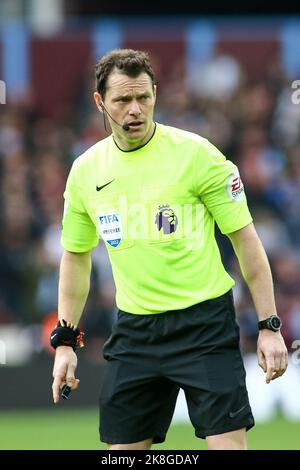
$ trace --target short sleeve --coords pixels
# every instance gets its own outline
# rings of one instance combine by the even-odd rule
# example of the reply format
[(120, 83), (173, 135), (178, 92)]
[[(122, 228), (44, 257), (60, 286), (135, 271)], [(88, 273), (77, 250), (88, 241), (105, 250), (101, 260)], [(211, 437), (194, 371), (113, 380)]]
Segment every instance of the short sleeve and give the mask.
[(196, 159), (196, 167), (195, 171), (196, 183), (196, 190), (201, 200), (213, 217), (222, 233), (227, 234), (239, 230), (252, 222), (252, 218), (248, 208), (247, 201), (243, 184), (237, 166), (230, 161), (212, 144), (209, 141), (205, 140), (200, 152)]
[(63, 247), (67, 250), (73, 252), (86, 252), (91, 250), (98, 245), (99, 239), (96, 228), (85, 208), (84, 204), (82, 200), (80, 188), (77, 182), (77, 177), (76, 173), (77, 169), (74, 163), (68, 177), (66, 187), (64, 194), (65, 203), (64, 204), (64, 213), (62, 223), (62, 233), (61, 242)]

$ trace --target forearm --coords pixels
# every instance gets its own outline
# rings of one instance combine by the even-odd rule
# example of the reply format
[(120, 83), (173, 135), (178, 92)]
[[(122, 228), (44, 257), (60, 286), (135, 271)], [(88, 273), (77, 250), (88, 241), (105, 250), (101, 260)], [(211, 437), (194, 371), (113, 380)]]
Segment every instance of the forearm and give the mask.
[(270, 266), (265, 251), (259, 238), (253, 226), (251, 226), (237, 239), (233, 239), (233, 244), (240, 266), (243, 276), (249, 288), (257, 313), (259, 321), (265, 319), (272, 314), (276, 314), (276, 308), (274, 294), (273, 281)]
[(89, 291), (90, 285), (91, 259), (91, 253), (73, 253), (65, 251), (62, 257), (60, 268), (59, 288), (58, 299), (58, 305), (59, 319), (64, 319), (73, 323), (78, 324), (84, 308)]
[[(276, 313), (276, 310), (272, 276), (270, 266), (264, 249), (253, 225), (252, 223), (242, 229), (228, 235), (238, 258), (242, 273), (251, 293), (255, 306), (259, 320), (263, 320)], [(286, 347), (280, 331), (275, 332), (268, 329), (263, 329), (259, 331), (257, 349), (259, 364), (266, 374), (266, 382), (269, 383), (273, 380), (281, 376), (286, 370), (288, 360)]]
[(270, 266), (264, 249), (259, 239), (257, 243), (253, 243), (252, 248), (250, 243), (243, 256), (241, 256), (241, 268), (245, 281), (247, 284), (251, 293), (256, 309), (259, 320), (267, 319), (272, 314), (276, 314), (276, 308), (274, 294), (273, 281)]

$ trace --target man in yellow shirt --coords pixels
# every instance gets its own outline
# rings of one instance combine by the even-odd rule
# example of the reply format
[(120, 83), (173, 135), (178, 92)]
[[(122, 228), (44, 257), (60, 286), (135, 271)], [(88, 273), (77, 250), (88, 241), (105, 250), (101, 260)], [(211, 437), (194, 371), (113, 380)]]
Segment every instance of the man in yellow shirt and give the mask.
[(107, 116), (113, 133), (90, 148), (74, 162), (66, 184), (62, 239), (64, 251), (61, 263), (59, 289), (59, 322), (50, 339), (56, 351), (53, 388), (54, 403), (58, 403), (60, 387), (66, 383), (75, 390), (79, 381), (74, 376), (77, 363), (75, 351), (79, 338), (78, 323), (88, 294), (92, 252), (102, 237), (108, 250), (116, 286), (116, 302), (119, 309), (117, 321), (103, 350), (107, 365), (100, 401), (100, 437), (112, 450), (149, 449), (152, 443), (163, 441), (171, 421), (179, 388), (183, 388), (196, 435), (207, 440), (209, 449), (246, 449), (246, 431), (254, 425), (245, 384), (245, 373), (239, 348), (239, 331), (236, 323), (231, 289), (235, 282), (224, 269), (214, 234), (214, 223), (231, 240), (256, 308), (259, 321), (258, 356), (260, 365), (266, 374), (267, 383), (283, 374), (287, 366), (287, 352), (280, 330), (281, 323), (276, 311), (271, 273), (265, 252), (257, 235), (248, 209), (243, 186), (237, 167), (229, 161), (207, 140), (194, 134), (154, 122), (153, 117), (156, 94), (155, 80), (149, 57), (144, 52), (125, 49), (109, 52), (96, 65), (96, 90), (94, 98), (99, 110)]

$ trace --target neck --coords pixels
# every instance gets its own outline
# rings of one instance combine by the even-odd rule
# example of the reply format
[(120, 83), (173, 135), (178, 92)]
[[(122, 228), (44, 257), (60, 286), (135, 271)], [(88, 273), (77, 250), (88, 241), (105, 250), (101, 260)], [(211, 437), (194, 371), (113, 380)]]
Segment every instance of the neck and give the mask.
[(155, 131), (156, 126), (155, 122), (152, 121), (148, 131), (142, 139), (135, 139), (131, 140), (127, 138), (122, 135), (119, 135), (115, 133), (113, 133), (113, 137), (116, 144), (121, 150), (126, 151), (132, 151), (137, 149), (143, 146), (148, 143), (149, 139), (150, 141), (153, 136)]

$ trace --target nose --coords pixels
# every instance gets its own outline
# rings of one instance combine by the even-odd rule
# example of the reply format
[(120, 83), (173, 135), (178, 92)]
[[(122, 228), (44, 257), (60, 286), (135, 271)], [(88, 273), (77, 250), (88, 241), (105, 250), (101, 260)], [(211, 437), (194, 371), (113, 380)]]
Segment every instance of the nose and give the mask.
[(136, 100), (132, 100), (130, 104), (129, 114), (135, 116), (137, 116), (142, 113), (141, 112), (138, 102)]

